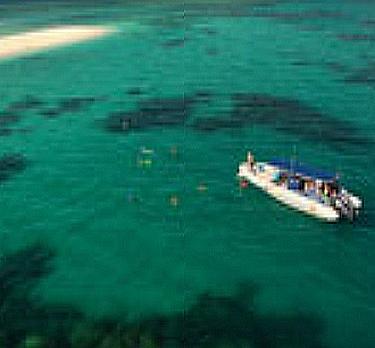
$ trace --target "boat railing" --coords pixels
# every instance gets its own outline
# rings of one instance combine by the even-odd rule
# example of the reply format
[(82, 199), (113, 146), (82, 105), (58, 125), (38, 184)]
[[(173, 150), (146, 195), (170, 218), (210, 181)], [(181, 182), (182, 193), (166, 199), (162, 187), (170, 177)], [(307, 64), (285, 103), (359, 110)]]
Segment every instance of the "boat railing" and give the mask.
[[(327, 196), (322, 193), (317, 193), (316, 188), (309, 189), (307, 192), (298, 188), (291, 189), (289, 186), (288, 181), (290, 178), (294, 178), (294, 175), (290, 175), (290, 172), (283, 170), (280, 171), (279, 169), (271, 165), (266, 162), (256, 162), (251, 171), (247, 165), (247, 169), (253, 173), (253, 174), (262, 176), (266, 175), (274, 184), (279, 185), (284, 185), (286, 189), (290, 190), (299, 195), (303, 197), (307, 198), (316, 202), (322, 204), (329, 206), (334, 206), (335, 197), (331, 197)], [(282, 176), (282, 173), (287, 174), (287, 181), (282, 184), (279, 181)]]

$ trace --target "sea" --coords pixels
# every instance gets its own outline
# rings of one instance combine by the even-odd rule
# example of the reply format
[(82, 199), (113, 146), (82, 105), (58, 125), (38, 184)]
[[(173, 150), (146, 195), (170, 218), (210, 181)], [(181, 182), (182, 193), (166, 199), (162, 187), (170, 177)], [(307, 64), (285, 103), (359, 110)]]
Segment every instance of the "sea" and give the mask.
[[(0, 289), (0, 347), (246, 347), (375, 348), (375, 2), (366, 0), (250, 1), (32, 1), (0, 1), (0, 36), (59, 25), (106, 25), (116, 28), (116, 33), (93, 40), (0, 61)], [(259, 161), (278, 157), (293, 159), (336, 174), (347, 189), (363, 199), (363, 210), (355, 222), (324, 223), (283, 206), (253, 186), (241, 187), (235, 173), (250, 150)]]

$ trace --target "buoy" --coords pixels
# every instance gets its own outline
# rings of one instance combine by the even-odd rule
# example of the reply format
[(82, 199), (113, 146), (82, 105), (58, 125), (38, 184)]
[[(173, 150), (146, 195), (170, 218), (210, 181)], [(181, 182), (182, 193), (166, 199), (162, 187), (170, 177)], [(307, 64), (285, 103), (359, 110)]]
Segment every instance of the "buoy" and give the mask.
[(200, 192), (204, 192), (208, 190), (208, 187), (204, 184), (202, 183), (197, 186), (197, 190)]
[(154, 150), (152, 149), (148, 149), (145, 147), (141, 147), (140, 151), (141, 153), (146, 155), (150, 155), (154, 154)]
[(150, 167), (152, 164), (152, 160), (150, 159), (139, 159), (138, 161), (138, 165), (141, 167)]
[(248, 181), (244, 180), (241, 180), (240, 183), (240, 187), (243, 188), (247, 188), (248, 186)]
[(129, 191), (127, 195), (128, 204), (129, 203), (134, 203), (139, 202), (139, 198), (134, 192), (130, 191)]
[(179, 205), (179, 198), (175, 195), (174, 195), (170, 197), (169, 201), (170, 205), (175, 207)]
[(171, 146), (170, 151), (170, 152), (172, 156), (176, 156), (178, 152), (178, 150), (177, 146)]

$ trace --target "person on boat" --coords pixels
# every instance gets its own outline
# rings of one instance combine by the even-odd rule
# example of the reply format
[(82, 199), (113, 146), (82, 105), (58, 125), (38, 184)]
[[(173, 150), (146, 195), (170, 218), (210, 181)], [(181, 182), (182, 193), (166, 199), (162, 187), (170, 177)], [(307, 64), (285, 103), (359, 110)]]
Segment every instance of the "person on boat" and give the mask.
[(309, 190), (309, 181), (305, 180), (304, 182), (303, 191), (306, 195), (307, 194)]
[(247, 160), (248, 168), (252, 171), (253, 171), (255, 162), (254, 157), (250, 151), (247, 154)]
[(280, 178), (279, 185), (285, 188), (287, 187), (288, 177), (289, 176), (285, 173), (282, 173)]
[(301, 192), (303, 192), (305, 187), (305, 179), (303, 177), (299, 177), (299, 181), (298, 190)]
[(319, 179), (318, 178), (315, 182), (315, 191), (316, 191), (315, 193), (317, 197), (321, 197), (323, 193), (324, 185), (323, 187), (323, 182)]
[(337, 181), (333, 181), (331, 184), (331, 195), (335, 197), (339, 195), (339, 185)]
[(308, 196), (312, 196), (315, 192), (315, 187), (314, 182), (310, 180), (306, 180), (305, 183), (305, 185), (304, 190), (306, 195)]
[(331, 187), (330, 196), (330, 204), (333, 205), (335, 204), (337, 197), (337, 192), (335, 188), (336, 187)]

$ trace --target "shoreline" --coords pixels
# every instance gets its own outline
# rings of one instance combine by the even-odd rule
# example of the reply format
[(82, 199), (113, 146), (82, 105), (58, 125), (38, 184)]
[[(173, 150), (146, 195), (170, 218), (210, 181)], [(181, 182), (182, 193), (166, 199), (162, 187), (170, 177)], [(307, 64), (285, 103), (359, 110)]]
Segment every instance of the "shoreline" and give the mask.
[(8, 58), (12, 58), (24, 55), (35, 53), (40, 51), (58, 47), (77, 43), (95, 39), (116, 32), (113, 27), (90, 25), (65, 25), (61, 26), (51, 27), (44, 29), (3, 36), (0, 36), (0, 60)]

